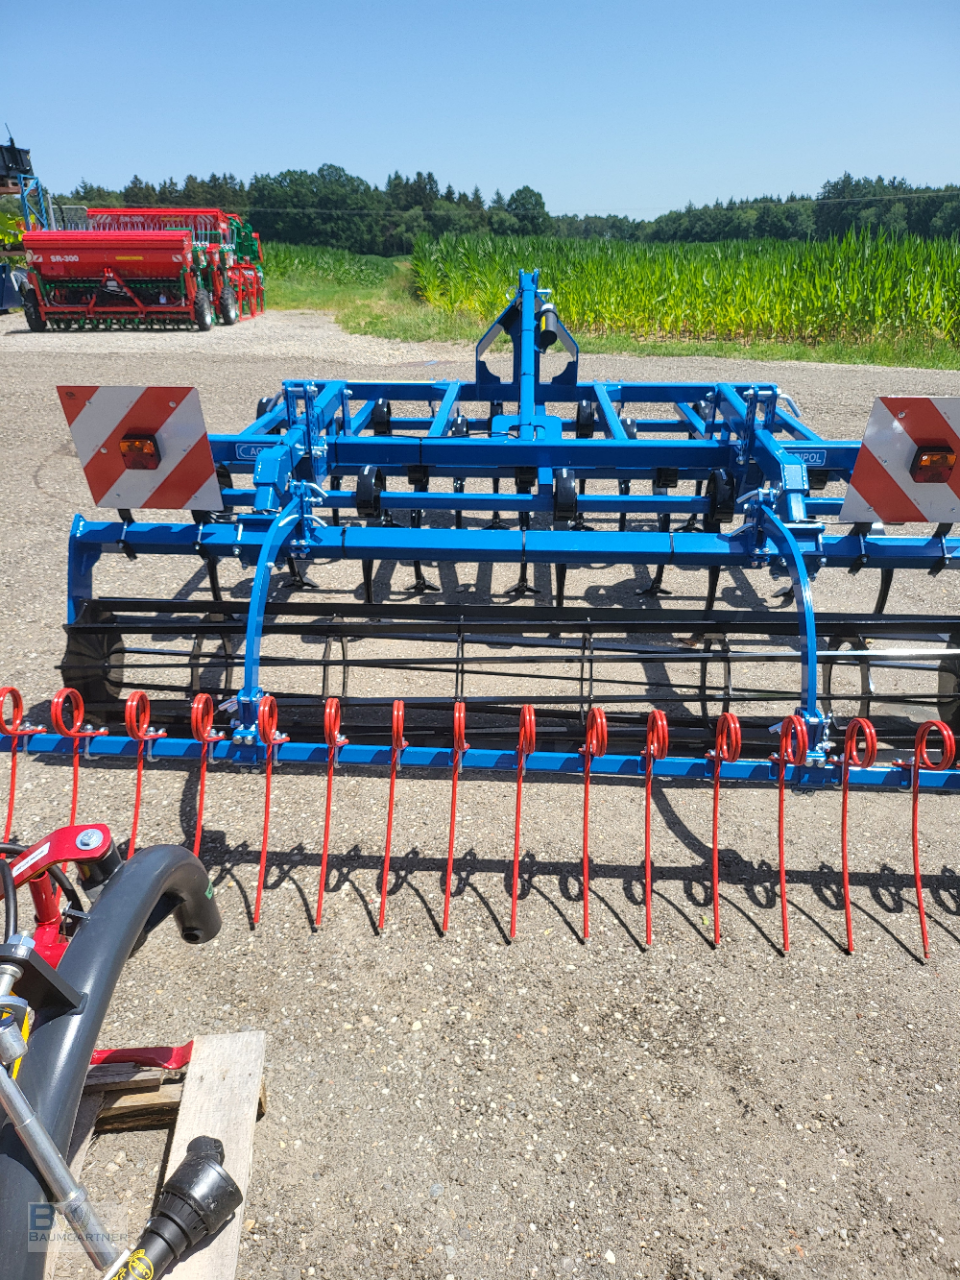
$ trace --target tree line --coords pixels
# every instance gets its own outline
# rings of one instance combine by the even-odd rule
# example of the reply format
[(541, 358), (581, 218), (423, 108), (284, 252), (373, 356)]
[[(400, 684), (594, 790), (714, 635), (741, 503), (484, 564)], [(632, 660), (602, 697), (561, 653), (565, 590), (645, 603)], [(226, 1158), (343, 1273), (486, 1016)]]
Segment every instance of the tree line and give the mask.
[(498, 189), (487, 203), (476, 185), (471, 193), (442, 187), (431, 171), (411, 178), (396, 172), (380, 188), (331, 164), (314, 171), (296, 170), (254, 176), (248, 185), (230, 173), (202, 179), (189, 175), (181, 184), (172, 178), (155, 185), (136, 176), (119, 192), (84, 181), (63, 201), (88, 205), (220, 207), (247, 217), (264, 239), (345, 249), (358, 253), (389, 256), (408, 253), (421, 234), (552, 235), (565, 238), (660, 242), (710, 242), (747, 239), (820, 240), (866, 229), (895, 236), (908, 233), (927, 238), (960, 234), (960, 186), (914, 187), (902, 178), (853, 178), (849, 173), (825, 183), (817, 195), (766, 196), (675, 210), (648, 221), (613, 215), (550, 215), (540, 193), (524, 185), (505, 198)]

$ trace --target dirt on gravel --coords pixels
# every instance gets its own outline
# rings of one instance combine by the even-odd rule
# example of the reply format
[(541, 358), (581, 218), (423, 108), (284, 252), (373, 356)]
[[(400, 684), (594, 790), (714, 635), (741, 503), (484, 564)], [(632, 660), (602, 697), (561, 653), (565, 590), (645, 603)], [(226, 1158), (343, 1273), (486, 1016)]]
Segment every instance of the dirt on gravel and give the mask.
[[(200, 1033), (257, 1028), (267, 1031), (268, 1114), (258, 1125), (238, 1276), (461, 1280), (609, 1276), (770, 1280), (774, 1277), (937, 1277), (960, 1272), (956, 1000), (960, 978), (960, 860), (954, 847), (952, 799), (923, 797), (921, 824), (933, 958), (923, 964), (911, 875), (908, 795), (853, 796), (851, 809), (855, 954), (846, 955), (839, 881), (839, 796), (787, 796), (791, 951), (781, 953), (774, 791), (725, 789), (721, 818), (723, 944), (713, 949), (710, 886), (711, 795), (707, 787), (654, 787), (654, 946), (643, 945), (643, 792), (615, 779), (593, 789), (592, 943), (581, 944), (580, 784), (530, 776), (525, 789), (519, 938), (508, 943), (514, 787), (510, 776), (462, 777), (451, 932), (440, 937), (450, 781), (402, 772), (397, 791), (392, 882), (385, 933), (375, 931), (388, 780), (348, 769), (335, 780), (331, 872), (321, 931), (313, 928), (325, 788), (320, 775), (279, 769), (275, 785), (267, 888), (260, 926), (250, 925), (262, 820), (263, 774), (211, 771), (203, 852), (225, 921), (219, 939), (201, 949), (186, 947), (168, 922), (127, 965), (101, 1043), (179, 1044)], [(94, 514), (55, 391), (57, 383), (197, 385), (210, 429), (238, 429), (284, 377), (469, 378), (473, 355), (466, 346), (403, 343), (346, 335), (325, 315), (271, 312), (258, 321), (206, 334), (28, 334), (19, 314), (0, 318), (3, 565), (0, 569), (0, 676), (22, 689), (32, 714), (44, 716), (62, 657), (67, 535), (74, 511)], [(960, 373), (790, 363), (584, 356), (581, 378), (777, 381), (824, 435), (860, 436), (876, 394), (960, 394)], [(165, 1134), (101, 1135), (83, 1172), (96, 1199), (137, 1233), (164, 1169)], [(193, 839), (196, 771), (154, 767), (147, 774), (139, 845)], [(21, 771), (14, 836), (29, 843), (69, 817), (69, 770), (35, 760)], [(134, 797), (131, 772), (90, 763), (81, 769), (80, 818), (105, 821), (125, 840)], [(958, 612), (954, 574), (899, 584), (897, 610)], [(862, 579), (836, 573), (816, 589), (835, 608), (870, 598)], [(166, 567), (138, 562), (143, 596), (167, 590)], [(730, 587), (769, 600), (772, 584), (760, 573)], [(92, 1276), (78, 1254), (63, 1255), (57, 1276)], [(398, 600), (411, 570), (401, 568), (380, 586)], [(695, 575), (674, 577), (677, 600), (696, 593)]]

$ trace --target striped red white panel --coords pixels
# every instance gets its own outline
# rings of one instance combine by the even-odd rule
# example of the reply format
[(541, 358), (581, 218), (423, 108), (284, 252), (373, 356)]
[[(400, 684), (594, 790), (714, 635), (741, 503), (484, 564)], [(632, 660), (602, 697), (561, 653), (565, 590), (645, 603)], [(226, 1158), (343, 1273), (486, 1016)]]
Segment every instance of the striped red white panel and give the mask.
[(918, 448), (947, 444), (960, 456), (960, 397), (882, 397), (875, 400), (839, 517), (840, 521), (899, 523), (922, 522), (927, 523), (960, 522), (960, 460), (946, 483), (918, 483), (911, 478), (910, 470)]
[[(96, 506), (142, 509), (222, 510), (223, 504), (197, 389), (188, 387), (59, 386), (58, 393)], [(155, 470), (127, 469), (120, 441), (129, 436), (153, 437), (160, 458)]]

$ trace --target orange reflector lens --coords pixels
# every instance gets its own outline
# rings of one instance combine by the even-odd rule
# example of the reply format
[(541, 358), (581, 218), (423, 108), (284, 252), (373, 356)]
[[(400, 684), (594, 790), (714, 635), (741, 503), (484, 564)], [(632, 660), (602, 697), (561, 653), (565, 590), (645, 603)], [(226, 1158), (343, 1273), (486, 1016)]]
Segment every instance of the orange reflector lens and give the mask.
[(910, 469), (911, 478), (917, 483), (945, 483), (949, 480), (957, 459), (956, 452), (948, 445), (933, 445), (931, 446), (921, 446), (917, 451)]
[(156, 470), (160, 463), (160, 455), (156, 440), (153, 436), (137, 435), (128, 435), (120, 440), (120, 449), (125, 468), (132, 470)]

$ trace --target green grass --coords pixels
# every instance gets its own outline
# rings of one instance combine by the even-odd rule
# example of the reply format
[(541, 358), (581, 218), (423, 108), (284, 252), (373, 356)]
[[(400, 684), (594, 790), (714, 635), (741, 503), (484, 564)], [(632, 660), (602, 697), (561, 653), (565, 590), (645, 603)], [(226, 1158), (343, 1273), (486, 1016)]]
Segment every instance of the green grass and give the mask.
[(411, 260), (366, 257), (312, 246), (265, 245), (266, 297), (270, 308), (330, 310), (347, 331), (409, 341), (475, 341), (504, 304), (505, 294), (515, 286), (518, 265), (542, 267), (541, 283), (553, 289), (559, 312), (585, 352), (806, 361), (960, 369), (960, 248), (956, 241), (872, 240), (853, 238), (834, 244), (730, 243), (719, 245), (635, 245), (598, 241), (447, 239), (419, 243)]

